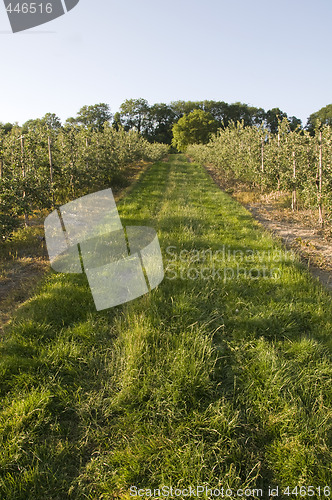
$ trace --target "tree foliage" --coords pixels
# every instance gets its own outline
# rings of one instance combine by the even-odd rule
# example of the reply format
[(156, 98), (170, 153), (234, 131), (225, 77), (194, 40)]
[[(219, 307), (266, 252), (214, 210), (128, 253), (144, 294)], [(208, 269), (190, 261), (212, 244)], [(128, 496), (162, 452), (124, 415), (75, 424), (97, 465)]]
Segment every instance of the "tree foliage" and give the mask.
[[(278, 108), (266, 111), (262, 108), (259, 108), (239, 102), (229, 104), (223, 101), (214, 101), (210, 100), (198, 101), (174, 101), (169, 104), (159, 103), (150, 106), (148, 102), (144, 99), (131, 99), (125, 101), (120, 108), (121, 121), (127, 131), (133, 129), (140, 132), (145, 138), (151, 142), (160, 142), (171, 144), (172, 138), (172, 127), (180, 118), (191, 113), (196, 110), (201, 110), (211, 114), (221, 128), (226, 128), (233, 122), (241, 121), (246, 126), (256, 126), (265, 125), (271, 132), (275, 133), (278, 125), (278, 119), (287, 118), (287, 114)], [(293, 130), (301, 124), (301, 120), (293, 116), (288, 118), (290, 124)]]
[[(159, 143), (151, 144), (136, 131), (125, 131), (120, 125), (117, 131), (108, 121), (103, 121), (106, 116), (98, 104), (90, 113), (87, 107), (80, 115), (80, 119), (68, 120), (63, 127), (56, 115), (48, 114), (41, 119), (30, 120), (21, 127), (16, 125), (8, 132), (0, 128), (0, 240), (10, 236), (13, 230), (36, 210), (51, 209), (94, 190), (125, 183), (128, 169), (141, 161), (157, 161), (167, 154), (168, 146)], [(87, 118), (83, 124), (83, 115)]]
[(262, 190), (269, 192), (277, 190), (292, 193), (292, 207), (296, 208), (299, 199), (304, 207), (319, 208), (320, 218), (324, 212), (326, 222), (332, 222), (332, 126), (324, 125), (316, 129), (313, 135), (308, 131), (297, 129), (293, 130), (288, 118), (278, 119), (276, 133), (264, 125), (251, 127), (245, 127), (243, 122), (232, 123), (225, 129), (219, 129), (218, 134), (211, 139), (207, 145), (192, 145), (187, 150), (187, 154), (199, 162), (214, 165), (226, 181), (230, 179), (247, 183), (251, 188), (258, 187)]
[(329, 104), (318, 111), (314, 113), (311, 114), (308, 119), (306, 127), (312, 135), (313, 134), (316, 127), (322, 125), (328, 125), (332, 126), (332, 104)]
[(188, 145), (193, 144), (206, 144), (214, 133), (216, 133), (218, 128), (218, 124), (211, 114), (202, 110), (197, 109), (185, 115), (178, 120), (178, 122), (174, 124), (172, 129), (173, 133), (172, 146), (181, 151), (185, 151)]
[(123, 124), (126, 130), (135, 130), (145, 136), (147, 131), (148, 117), (149, 107), (148, 103), (145, 99), (139, 98), (141, 99), (130, 99), (121, 104), (120, 108), (120, 112)]
[(76, 118), (67, 119), (68, 123), (75, 123), (83, 126), (94, 131), (102, 131), (105, 123), (109, 122), (112, 118), (109, 105), (104, 103), (99, 103), (99, 104), (88, 106), (83, 106), (79, 111)]

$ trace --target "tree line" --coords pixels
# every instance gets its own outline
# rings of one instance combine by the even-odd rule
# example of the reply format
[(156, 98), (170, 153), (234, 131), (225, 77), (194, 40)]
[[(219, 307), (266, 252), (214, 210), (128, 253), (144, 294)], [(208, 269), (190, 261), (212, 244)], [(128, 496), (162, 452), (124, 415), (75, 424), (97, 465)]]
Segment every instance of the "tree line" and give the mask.
[[(271, 132), (276, 132), (279, 118), (287, 117), (291, 127), (294, 129), (301, 124), (301, 120), (293, 116), (288, 117), (286, 113), (278, 108), (274, 108), (266, 111), (262, 108), (255, 107), (239, 102), (230, 104), (223, 101), (204, 100), (200, 101), (186, 101), (180, 100), (169, 103), (156, 103), (151, 106), (145, 98), (125, 100), (121, 105), (118, 112), (112, 114), (108, 104), (102, 103), (91, 106), (83, 106), (75, 117), (71, 117), (66, 120), (64, 125), (77, 125), (89, 127), (95, 130), (102, 130), (103, 124), (108, 121), (117, 131), (121, 127), (126, 131), (135, 130), (151, 143), (158, 142), (170, 145), (173, 137), (172, 130), (173, 126), (182, 117), (191, 113), (196, 110), (201, 110), (211, 114), (218, 127), (226, 128), (231, 122), (243, 121), (245, 126), (260, 125), (264, 124)], [(12, 129), (13, 123), (0, 124), (0, 129), (7, 133)], [(30, 120), (23, 124), (23, 129), (29, 128), (36, 120)], [(53, 125), (61, 125), (61, 121), (53, 114)]]
[[(171, 145), (173, 137), (173, 127), (182, 117), (187, 116), (196, 110), (201, 110), (211, 115), (216, 124), (216, 128), (226, 128), (232, 123), (243, 122), (245, 126), (258, 126), (263, 125), (272, 133), (277, 133), (279, 119), (287, 118), (291, 130), (298, 128), (303, 128), (301, 120), (292, 115), (288, 117), (287, 113), (276, 107), (266, 111), (262, 108), (252, 106), (239, 102), (229, 104), (223, 101), (206, 100), (196, 101), (186, 101), (180, 100), (169, 103), (157, 103), (150, 105), (146, 99), (140, 98), (138, 99), (127, 99), (121, 105), (119, 111), (113, 114), (108, 104), (102, 103), (91, 106), (83, 106), (75, 117), (71, 117), (66, 120), (64, 125), (78, 125), (101, 131), (105, 122), (109, 122), (117, 130), (122, 127), (126, 131), (135, 130), (150, 142), (158, 142)], [(332, 125), (332, 104), (310, 115), (304, 128), (313, 133), (317, 122), (328, 124)], [(11, 123), (0, 124), (0, 130), (7, 134), (15, 126)], [(53, 119), (52, 126), (61, 126), (60, 120), (55, 115), (48, 113)], [(23, 126), (23, 130), (29, 128), (36, 120), (28, 120)]]
[(144, 99), (130, 99), (121, 104), (119, 112), (115, 113), (114, 118), (114, 123), (123, 125), (126, 130), (135, 129), (151, 142), (162, 142), (166, 144), (171, 144), (173, 136), (173, 127), (182, 117), (190, 114), (196, 110), (200, 110), (210, 114), (213, 118), (219, 128), (227, 128), (229, 124), (233, 122), (242, 121), (247, 126), (260, 125), (264, 124), (271, 132), (276, 132), (278, 124), (278, 117), (284, 117), (288, 119), (292, 130), (301, 125), (301, 120), (293, 116), (288, 117), (286, 113), (277, 108), (266, 111), (262, 108), (255, 107), (239, 102), (230, 104), (223, 101), (204, 100), (200, 101), (174, 101), (169, 104), (161, 103), (157, 103), (150, 106), (148, 102)]

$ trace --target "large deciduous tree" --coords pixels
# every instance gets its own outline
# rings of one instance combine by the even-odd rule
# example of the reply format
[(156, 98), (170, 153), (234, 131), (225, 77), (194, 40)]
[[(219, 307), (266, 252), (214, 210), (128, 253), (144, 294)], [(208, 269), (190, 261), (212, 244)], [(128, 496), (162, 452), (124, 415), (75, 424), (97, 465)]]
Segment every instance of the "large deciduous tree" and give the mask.
[(269, 130), (272, 134), (277, 134), (278, 132), (279, 125), (279, 121), (283, 119), (283, 118), (287, 118), (287, 114), (283, 112), (278, 108), (272, 108), (266, 112), (266, 125)]
[(103, 131), (104, 124), (108, 122), (112, 119), (112, 114), (111, 114), (109, 105), (105, 103), (100, 103), (93, 105), (89, 106), (85, 105), (79, 111), (75, 119), (71, 118), (67, 120), (67, 123), (76, 123), (79, 125), (83, 125), (84, 127), (94, 131)]
[(51, 131), (58, 132), (61, 127), (61, 120), (56, 114), (52, 113), (47, 113), (41, 118), (35, 119), (31, 119), (25, 122), (22, 127), (22, 132), (25, 134), (32, 130), (36, 131), (43, 127)]
[(13, 127), (13, 124), (8, 122), (4, 124), (0, 122), (0, 134), (3, 131), (5, 134), (10, 133)]
[(171, 144), (172, 136), (172, 127), (176, 119), (175, 113), (172, 108), (168, 105), (164, 103), (160, 103), (154, 105), (150, 107), (149, 112), (149, 116), (150, 128), (148, 137), (147, 137), (150, 142), (158, 142), (167, 144)]
[(148, 126), (149, 104), (145, 99), (140, 98), (138, 99), (130, 99), (123, 102), (120, 107), (120, 113), (121, 117), (125, 130), (135, 130), (145, 136), (148, 130)]
[(310, 115), (307, 121), (306, 129), (312, 134), (314, 133), (316, 127), (324, 124), (327, 125), (332, 125), (332, 104), (329, 104), (318, 111)]
[(213, 134), (217, 132), (218, 124), (211, 114), (200, 109), (196, 109), (187, 115), (186, 114), (175, 123), (172, 128), (173, 134), (172, 145), (181, 151), (185, 151), (188, 145), (193, 144), (206, 144), (210, 139)]

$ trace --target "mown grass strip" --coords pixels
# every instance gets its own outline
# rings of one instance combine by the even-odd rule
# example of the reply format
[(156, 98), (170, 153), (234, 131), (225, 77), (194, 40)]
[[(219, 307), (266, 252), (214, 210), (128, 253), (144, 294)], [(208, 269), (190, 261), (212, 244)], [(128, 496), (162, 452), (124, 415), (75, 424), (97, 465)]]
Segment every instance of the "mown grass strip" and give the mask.
[[(268, 485), (283, 487), (300, 485), (327, 486), (331, 480), (331, 362), (332, 298), (308, 273), (298, 261), (256, 223), (245, 209), (217, 188), (201, 167), (174, 155), (168, 163), (159, 163), (149, 169), (127, 197), (118, 205), (123, 225), (150, 225), (158, 230), (166, 271), (164, 282), (149, 294), (134, 301), (107, 311), (96, 313), (86, 279), (82, 276), (50, 275), (37, 295), (20, 309), (1, 347), (1, 469), (0, 498), (12, 499), (79, 498), (130, 498), (130, 487), (157, 488), (163, 485), (183, 488), (200, 485), (216, 488), (262, 488), (266, 499)], [(259, 498), (259, 492), (253, 492), (252, 498)]]

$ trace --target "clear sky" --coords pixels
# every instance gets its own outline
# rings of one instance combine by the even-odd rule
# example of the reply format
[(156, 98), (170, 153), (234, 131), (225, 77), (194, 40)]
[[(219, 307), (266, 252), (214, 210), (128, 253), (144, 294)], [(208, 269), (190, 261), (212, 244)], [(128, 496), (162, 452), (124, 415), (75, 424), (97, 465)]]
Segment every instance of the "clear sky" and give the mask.
[(17, 121), (21, 124), (28, 119), (41, 117), (48, 112), (56, 113), (62, 120), (75, 115), (82, 106), (104, 102), (109, 104), (114, 113), (125, 99), (143, 97), (150, 103), (178, 100), (222, 100), (230, 103), (239, 101), (266, 109), (278, 107), (290, 116), (295, 115), (305, 123), (311, 113), (332, 102), (332, 0), (141, 0), (80, 0), (79, 4), (67, 14), (49, 23), (29, 31), (12, 34), (2, 0), (0, 6), (1, 77), (0, 122)]

